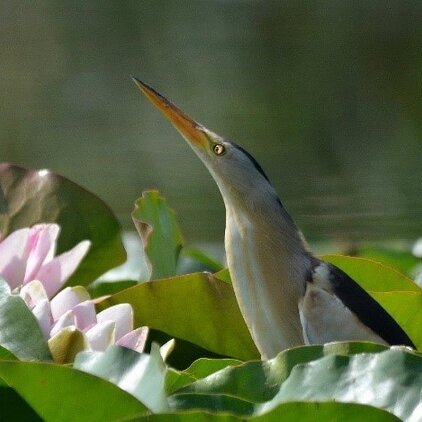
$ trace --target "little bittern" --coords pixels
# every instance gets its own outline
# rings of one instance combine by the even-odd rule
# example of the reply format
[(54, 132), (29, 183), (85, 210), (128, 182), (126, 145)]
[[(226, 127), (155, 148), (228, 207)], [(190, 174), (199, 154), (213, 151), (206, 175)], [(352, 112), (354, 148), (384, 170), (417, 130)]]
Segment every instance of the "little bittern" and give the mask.
[(302, 234), (284, 207), (265, 173), (255, 159), (240, 146), (218, 135), (196, 122), (147, 84), (134, 78), (135, 83), (143, 93), (171, 122), (206, 166), (217, 184), (223, 198), (226, 210), (225, 251), (234, 290), (240, 309), (262, 358), (271, 358), (284, 349), (303, 344), (311, 344), (347, 340), (364, 340), (387, 344), (397, 344), (415, 347), (409, 337), (389, 314), (362, 288), (355, 281), (339, 268), (316, 257), (310, 251)]

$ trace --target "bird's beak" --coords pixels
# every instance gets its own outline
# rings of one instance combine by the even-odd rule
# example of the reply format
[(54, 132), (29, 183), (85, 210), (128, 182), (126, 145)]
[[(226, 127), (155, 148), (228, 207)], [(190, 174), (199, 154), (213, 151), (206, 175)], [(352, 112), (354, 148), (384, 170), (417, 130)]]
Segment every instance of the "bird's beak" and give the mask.
[(147, 84), (132, 76), (133, 80), (142, 93), (155, 105), (183, 136), (191, 146), (204, 147), (208, 144), (209, 140), (208, 136), (205, 134), (203, 126), (192, 119), (167, 99)]

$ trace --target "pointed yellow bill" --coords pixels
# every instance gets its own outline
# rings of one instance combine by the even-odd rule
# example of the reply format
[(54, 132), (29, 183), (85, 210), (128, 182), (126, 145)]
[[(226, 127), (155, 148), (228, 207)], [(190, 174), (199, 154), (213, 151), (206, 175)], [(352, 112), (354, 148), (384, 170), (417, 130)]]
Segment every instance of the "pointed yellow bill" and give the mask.
[(164, 115), (175, 127), (183, 136), (186, 140), (197, 146), (205, 146), (208, 141), (208, 139), (203, 130), (201, 125), (193, 120), (186, 114), (164, 97), (147, 84), (134, 77), (131, 77), (140, 90)]

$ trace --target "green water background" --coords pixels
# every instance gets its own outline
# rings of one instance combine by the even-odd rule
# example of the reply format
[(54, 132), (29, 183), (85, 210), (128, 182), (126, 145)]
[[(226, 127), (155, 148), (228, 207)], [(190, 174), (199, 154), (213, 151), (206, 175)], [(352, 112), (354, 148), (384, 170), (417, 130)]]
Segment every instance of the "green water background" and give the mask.
[(11, 161), (28, 167), (53, 169), (95, 192), (112, 207), (125, 228), (131, 228), (130, 214), (134, 201), (144, 189), (159, 188), (177, 212), (186, 237), (192, 241), (221, 242), (224, 231), (224, 207), (214, 182), (174, 129), (142, 98), (130, 79), (131, 73), (144, 79), (209, 128), (240, 143), (254, 155), (266, 170), (287, 208), (310, 240), (344, 241), (414, 239), (422, 235), (422, 8), (421, 1), (209, 1), (69, 1), (18, 2), (5, 0), (0, 4), (0, 161)]

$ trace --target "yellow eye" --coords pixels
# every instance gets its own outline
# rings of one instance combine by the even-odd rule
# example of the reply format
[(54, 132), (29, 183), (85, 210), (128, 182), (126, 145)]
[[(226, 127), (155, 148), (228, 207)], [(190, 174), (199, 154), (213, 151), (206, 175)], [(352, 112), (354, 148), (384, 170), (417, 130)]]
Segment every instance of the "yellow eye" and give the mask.
[(216, 144), (213, 146), (213, 150), (216, 155), (223, 155), (225, 153), (225, 149), (224, 145), (220, 144)]

